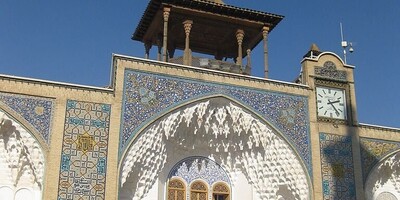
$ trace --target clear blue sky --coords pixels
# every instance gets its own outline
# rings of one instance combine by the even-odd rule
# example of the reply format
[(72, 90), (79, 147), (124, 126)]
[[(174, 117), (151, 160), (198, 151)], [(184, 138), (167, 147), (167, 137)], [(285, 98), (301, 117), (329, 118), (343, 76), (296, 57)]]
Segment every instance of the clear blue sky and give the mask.
[[(344, 0), (331, 1), (311, 0), (304, 1), (292, 0), (224, 0), (227, 4), (280, 14), (286, 16), (270, 35), (269, 42), (270, 58), (270, 79), (292, 81), (299, 74), (301, 57), (306, 53), (312, 43), (317, 43), (321, 50), (334, 52), (341, 55), (339, 22), (343, 22), (345, 39), (354, 43), (355, 52), (348, 57), (348, 63), (356, 66), (355, 73), (359, 122), (388, 126), (400, 127), (400, 90), (399, 85), (400, 64), (397, 60), (400, 56), (400, 1), (396, 0), (375, 1), (367, 0), (348, 1)], [(4, 74), (104, 87), (109, 84), (111, 59), (111, 54), (116, 53), (139, 57), (144, 57), (144, 46), (140, 43), (129, 39), (139, 21), (148, 1), (142, 0), (106, 1), (42, 1), (16, 1), (6, 0), (0, 2), (0, 73)], [(255, 76), (262, 76), (262, 53), (260, 47), (253, 52), (253, 71)], [(156, 57), (153, 51), (152, 58)]]

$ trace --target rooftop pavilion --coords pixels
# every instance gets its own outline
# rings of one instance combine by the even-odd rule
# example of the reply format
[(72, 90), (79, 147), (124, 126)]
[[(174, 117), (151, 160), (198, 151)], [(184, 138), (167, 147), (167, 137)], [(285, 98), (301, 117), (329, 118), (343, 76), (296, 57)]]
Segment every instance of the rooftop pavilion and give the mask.
[[(251, 74), (251, 51), (263, 40), (264, 66), (264, 76), (268, 79), (268, 35), (283, 18), (283, 16), (259, 11), (242, 8), (224, 4), (222, 0), (150, 0), (150, 1), (131, 39), (144, 43), (145, 49), (145, 58), (149, 58), (150, 49), (154, 46), (158, 47), (157, 59), (161, 61), (230, 72), (249, 75)], [(214, 59), (193, 56), (192, 52), (213, 56)], [(183, 50), (183, 56), (177, 56), (174, 55), (176, 49)], [(243, 59), (247, 56), (247, 63), (243, 63)], [(233, 59), (234, 62), (227, 62), (228, 59)]]

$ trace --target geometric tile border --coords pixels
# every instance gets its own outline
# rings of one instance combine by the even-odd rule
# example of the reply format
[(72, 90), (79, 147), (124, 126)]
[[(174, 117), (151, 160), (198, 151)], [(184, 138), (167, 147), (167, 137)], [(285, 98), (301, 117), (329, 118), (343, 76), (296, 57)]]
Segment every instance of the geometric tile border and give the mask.
[(344, 136), (322, 133), (320, 133), (320, 140), (321, 162), (322, 183), (323, 189), (323, 200), (339, 199), (343, 199), (349, 200), (356, 199), (355, 187), (354, 172), (352, 152), (352, 143), (351, 136)]
[(294, 147), (300, 155), (308, 169), (311, 173), (311, 155), (309, 137), (308, 102), (307, 97), (267, 91), (263, 90), (257, 90), (244, 87), (226, 85), (188, 79), (135, 71), (127, 68), (125, 72), (124, 84), (123, 105), (120, 138), (119, 157), (124, 152), (131, 140), (139, 129), (156, 117), (186, 102), (208, 96), (217, 95), (223, 95), (233, 99), (246, 106), (254, 112), (260, 115), (285, 136)]
[(64, 135), (62, 148), (60, 172), (58, 200), (74, 199), (105, 199), (106, 169), (110, 119), (111, 106), (107, 104), (101, 104), (68, 100), (67, 102)]
[(361, 157), (362, 161), (363, 177), (365, 182), (369, 173), (374, 166), (384, 157), (394, 151), (400, 149), (400, 143), (398, 142), (394, 142), (382, 140), (366, 138), (360, 138)]
[(24, 119), (28, 122), (40, 133), (44, 140), (48, 145), (50, 142), (50, 135), (54, 101), (53, 99), (37, 97), (24, 95), (20, 95), (7, 93), (0, 93), (0, 102), (6, 105), (18, 114)]

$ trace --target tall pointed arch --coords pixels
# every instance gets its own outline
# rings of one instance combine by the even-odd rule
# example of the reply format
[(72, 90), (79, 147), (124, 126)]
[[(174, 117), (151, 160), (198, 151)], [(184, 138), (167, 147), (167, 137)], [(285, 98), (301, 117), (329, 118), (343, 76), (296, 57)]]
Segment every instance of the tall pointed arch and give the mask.
[(18, 121), (11, 117), (6, 113), (0, 109), (0, 185), (1, 191), (0, 196), (7, 195), (17, 199), (41, 199), (43, 187), (43, 180), (45, 164), (45, 152), (36, 137)]
[(364, 189), (365, 193), (366, 200), (383, 200), (387, 199), (394, 200), (400, 200), (400, 150), (396, 150), (398, 151), (393, 152), (382, 159), (374, 166), (367, 177)]
[(193, 155), (211, 157), (225, 168), (230, 175), (240, 171), (252, 185), (257, 194), (261, 196), (266, 195), (272, 197), (282, 188), (293, 193), (299, 199), (311, 199), (311, 183), (306, 169), (296, 151), (286, 139), (277, 131), (256, 114), (242, 105), (227, 98), (219, 96), (208, 98), (189, 103), (166, 114), (155, 120), (139, 133), (124, 155), (120, 168), (120, 183), (119, 194), (120, 198), (139, 199), (147, 194), (156, 180), (179, 160)]

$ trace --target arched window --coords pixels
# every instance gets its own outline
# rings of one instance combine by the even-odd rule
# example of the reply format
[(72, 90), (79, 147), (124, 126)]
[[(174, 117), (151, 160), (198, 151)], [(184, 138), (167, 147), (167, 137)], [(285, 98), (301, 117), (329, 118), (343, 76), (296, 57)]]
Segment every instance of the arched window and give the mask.
[(224, 183), (216, 183), (213, 188), (213, 200), (229, 200), (230, 198), (230, 190), (228, 186)]
[(208, 188), (206, 184), (201, 181), (196, 181), (191, 184), (190, 196), (190, 200), (207, 200), (208, 198)]
[(184, 183), (181, 181), (177, 179), (172, 179), (174, 180), (170, 180), (168, 186), (168, 195), (167, 199), (170, 200), (185, 200), (185, 192), (186, 188)]

